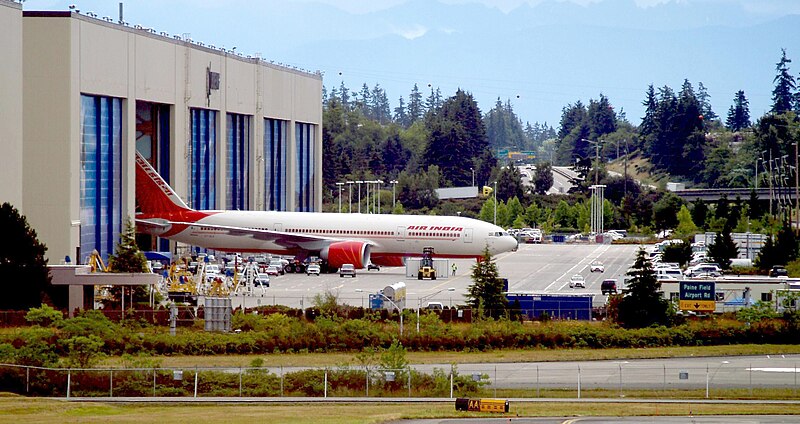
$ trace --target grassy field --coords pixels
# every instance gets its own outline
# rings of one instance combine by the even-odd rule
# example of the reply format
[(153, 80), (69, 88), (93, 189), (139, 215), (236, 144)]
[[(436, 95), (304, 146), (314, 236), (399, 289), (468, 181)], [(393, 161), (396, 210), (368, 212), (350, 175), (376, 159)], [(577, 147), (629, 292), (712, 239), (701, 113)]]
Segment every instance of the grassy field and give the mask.
[[(483, 363), (502, 362), (506, 363), (525, 362), (607, 360), (616, 359), (643, 359), (685, 357), (710, 357), (719, 356), (793, 354), (800, 353), (800, 345), (726, 345), (727, 346), (611, 349), (570, 349), (500, 350), (484, 352), (409, 352), (406, 357), (411, 364)], [(212, 366), (229, 367), (250, 366), (254, 359), (263, 359), (263, 366), (318, 366), (358, 365), (355, 353), (332, 352), (333, 353), (312, 353), (251, 355), (170, 356), (148, 356), (147, 360), (163, 367), (208, 367)], [(112, 357), (104, 360), (99, 366), (124, 366), (126, 361), (119, 357)]]
[[(15, 397), (1, 397), (0, 402), (0, 422), (35, 424), (40, 423), (128, 423), (167, 422), (172, 424), (206, 422), (247, 423), (257, 422), (309, 424), (379, 423), (408, 418), (457, 418), (490, 416), (489, 414), (456, 412), (453, 403), (409, 404), (352, 404), (342, 403), (304, 404), (212, 404), (208, 405), (178, 404), (137, 404), (75, 403), (50, 399), (34, 399)], [(508, 417), (525, 416), (579, 417), (584, 416), (614, 416), (697, 415), (800, 414), (800, 405), (729, 405), (699, 404), (687, 402), (676, 404), (637, 403), (633, 404), (588, 403), (513, 403)]]

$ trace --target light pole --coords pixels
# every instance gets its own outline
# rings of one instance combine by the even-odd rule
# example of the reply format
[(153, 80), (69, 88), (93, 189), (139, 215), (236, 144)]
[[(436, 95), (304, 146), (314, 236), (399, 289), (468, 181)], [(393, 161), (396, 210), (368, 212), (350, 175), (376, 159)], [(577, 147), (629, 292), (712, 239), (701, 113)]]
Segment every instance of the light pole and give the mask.
[(343, 182), (339, 182), (335, 183), (338, 188), (338, 213), (342, 213), (342, 192), (344, 184)]
[(356, 180), (358, 181), (355, 181), (358, 187), (358, 213), (361, 213), (361, 184), (365, 181), (360, 180)]
[[(400, 316), (400, 335), (402, 338), (403, 332), (403, 312), (401, 308), (393, 301), (388, 297), (380, 291), (379, 291), (375, 293), (381, 296), (386, 300), (390, 302), (398, 311)], [(363, 293), (363, 289), (355, 289), (355, 292), (359, 293)]]
[(392, 184), (392, 190), (393, 200), (392, 205), (394, 211), (396, 199), (395, 194), (395, 189), (398, 182), (397, 180), (392, 180), (391, 179), (390, 184)]
[(422, 302), (426, 300), (430, 299), (436, 295), (444, 291), (448, 291), (451, 292), (455, 291), (455, 288), (451, 287), (449, 288), (440, 290), (432, 294), (419, 298), (418, 301), (417, 315), (416, 330), (418, 334), (420, 331), (420, 311)]
[(371, 206), (369, 193), (370, 191), (370, 185), (371, 181), (367, 180), (364, 180), (365, 186), (365, 213), (370, 213)]
[(381, 212), (381, 199), (380, 197), (381, 187), (384, 183), (384, 181), (380, 179), (376, 181), (376, 185), (377, 191), (376, 189), (376, 194), (377, 212), (379, 215)]
[(494, 181), (493, 186), (494, 184), (494, 217), (493, 221), (494, 225), (496, 225), (497, 217), (497, 181)]
[(470, 168), (470, 170), (472, 174), (472, 185), (470, 186), (474, 187), (475, 185), (475, 172), (474, 168)]
[(349, 190), (348, 195), (348, 213), (352, 213), (352, 185), (355, 181), (346, 181)]

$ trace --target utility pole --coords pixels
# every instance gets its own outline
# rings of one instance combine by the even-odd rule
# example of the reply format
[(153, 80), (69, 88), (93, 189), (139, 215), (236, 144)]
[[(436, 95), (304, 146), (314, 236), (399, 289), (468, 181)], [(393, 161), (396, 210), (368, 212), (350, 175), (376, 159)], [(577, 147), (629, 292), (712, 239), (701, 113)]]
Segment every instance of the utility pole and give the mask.
[(625, 140), (625, 149), (624, 170), (624, 197), (628, 196), (627, 195), (627, 179), (628, 173), (627, 175), (628, 155), (628, 143), (626, 138)]
[(795, 148), (795, 165), (794, 169), (795, 177), (795, 231), (796, 235), (799, 227), (800, 229), (800, 180), (798, 176), (798, 171), (800, 171), (798, 167), (798, 142), (794, 142), (793, 144)]

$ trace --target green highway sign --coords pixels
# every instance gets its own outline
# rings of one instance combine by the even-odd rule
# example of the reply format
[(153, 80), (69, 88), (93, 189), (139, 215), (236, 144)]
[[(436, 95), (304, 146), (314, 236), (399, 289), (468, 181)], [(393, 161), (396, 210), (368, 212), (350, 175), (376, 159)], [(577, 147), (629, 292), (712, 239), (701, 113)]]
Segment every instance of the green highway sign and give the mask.
[(687, 310), (713, 312), (716, 308), (715, 283), (707, 281), (680, 281), (679, 308), (682, 310)]

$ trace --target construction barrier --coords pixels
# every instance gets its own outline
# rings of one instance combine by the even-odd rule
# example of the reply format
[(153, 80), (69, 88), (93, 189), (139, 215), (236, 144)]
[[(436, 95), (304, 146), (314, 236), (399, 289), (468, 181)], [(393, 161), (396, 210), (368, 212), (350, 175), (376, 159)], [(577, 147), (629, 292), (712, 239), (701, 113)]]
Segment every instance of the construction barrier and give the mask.
[(495, 412), (500, 413), (509, 412), (509, 404), (508, 400), (496, 399), (479, 399), (457, 398), (455, 402), (455, 409), (459, 411), (488, 412)]

